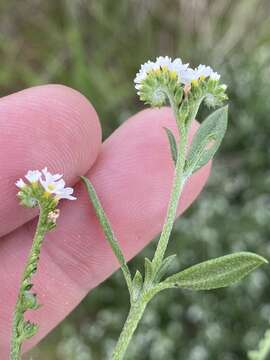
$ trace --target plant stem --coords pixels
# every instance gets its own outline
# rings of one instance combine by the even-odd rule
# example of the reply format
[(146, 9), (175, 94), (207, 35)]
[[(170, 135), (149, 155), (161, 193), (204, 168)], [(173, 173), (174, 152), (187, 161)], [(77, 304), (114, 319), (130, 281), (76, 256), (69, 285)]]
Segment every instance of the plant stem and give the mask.
[(25, 294), (28, 288), (31, 289), (31, 281), (32, 275), (36, 272), (42, 243), (47, 230), (47, 219), (48, 213), (47, 209), (40, 208), (40, 213), (38, 222), (35, 234), (32, 245), (25, 268), (23, 274), (16, 304), (13, 317), (12, 336), (11, 341), (11, 345), (10, 360), (19, 360), (20, 358), (22, 344), (25, 339), (23, 332), (25, 320), (24, 319), (24, 313), (27, 309), (24, 304)]
[(173, 184), (168, 207), (166, 218), (163, 227), (162, 231), (153, 260), (154, 269), (158, 269), (164, 257), (167, 247), (169, 239), (173, 226), (183, 186), (183, 172), (185, 163), (185, 159), (187, 143), (187, 131), (184, 125), (182, 125), (181, 128), (180, 138), (178, 148), (178, 156), (175, 168)]
[[(173, 184), (166, 218), (158, 245), (154, 256), (153, 263), (155, 269), (158, 270), (164, 256), (172, 229), (183, 185), (183, 173), (185, 162), (185, 156), (187, 144), (187, 131), (183, 125), (181, 128), (181, 138), (178, 147), (178, 156), (176, 164)], [(129, 314), (121, 333), (113, 354), (113, 360), (122, 360), (132, 337), (135, 331), (147, 305), (153, 295), (149, 297), (145, 296), (139, 298), (136, 303), (132, 303)]]
[(132, 304), (129, 313), (124, 326), (121, 333), (116, 346), (113, 353), (112, 359), (115, 360), (122, 360), (126, 352), (127, 348), (134, 333), (143, 314), (147, 304), (147, 301), (146, 301), (139, 299), (136, 303)]

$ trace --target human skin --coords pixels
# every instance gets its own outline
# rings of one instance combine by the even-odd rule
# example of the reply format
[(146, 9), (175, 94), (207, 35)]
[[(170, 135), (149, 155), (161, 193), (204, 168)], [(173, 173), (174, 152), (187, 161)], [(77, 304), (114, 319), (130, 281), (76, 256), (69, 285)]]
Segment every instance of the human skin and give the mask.
[[(59, 85), (48, 85), (31, 88), (0, 99), (0, 237), (0, 360), (8, 360), (12, 316), (21, 276), (34, 233), (37, 212), (20, 206), (16, 196), (17, 190), (14, 183), (30, 169), (41, 169), (46, 166), (50, 172), (63, 173), (67, 184), (75, 187), (76, 201), (63, 200), (60, 205), (61, 213), (56, 230), (47, 234), (42, 248), (38, 271), (33, 279), (35, 292), (43, 306), (36, 311), (29, 311), (25, 317), (38, 323), (40, 327), (37, 335), (24, 344), (24, 352), (32, 347), (68, 315), (79, 303), (87, 293), (111, 275), (118, 267), (115, 257), (105, 239), (90, 203), (85, 189), (82, 183), (78, 183), (80, 174), (88, 176), (94, 185), (121, 245), (126, 259), (131, 259), (161, 231), (166, 212), (173, 175), (173, 165), (170, 155), (168, 141), (162, 127), (169, 127), (176, 133), (175, 123), (170, 109), (166, 108), (144, 110), (133, 116), (115, 131), (105, 142), (101, 145), (101, 130), (98, 117), (93, 107), (83, 95), (67, 87)], [(185, 186), (178, 211), (178, 216), (190, 205), (202, 190), (210, 171), (210, 163), (193, 175)], [(190, 139), (199, 126), (194, 120), (190, 133)]]

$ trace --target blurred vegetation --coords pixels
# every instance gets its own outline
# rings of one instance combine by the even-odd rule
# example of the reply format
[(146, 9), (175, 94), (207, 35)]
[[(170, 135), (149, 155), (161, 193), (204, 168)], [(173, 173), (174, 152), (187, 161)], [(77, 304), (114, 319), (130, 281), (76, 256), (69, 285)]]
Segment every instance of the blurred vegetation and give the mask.
[[(225, 83), (229, 84), (230, 102), (230, 128), (214, 166), (210, 181), (200, 198), (176, 224), (170, 251), (180, 254), (179, 267), (184, 267), (202, 260), (239, 250), (251, 250), (270, 258), (270, 216), (269, 177), (270, 159), (269, 143), (270, 129), (270, 84), (270, 0), (100, 0), (96, 1), (78, 0), (26, 0), (22, 2), (0, 0), (0, 52), (1, 56), (0, 85), (1, 96), (29, 86), (51, 82), (65, 84), (77, 89), (90, 99), (99, 112), (105, 138), (131, 114), (143, 107), (136, 97), (132, 81), (139, 65), (148, 59), (160, 55), (180, 56), (194, 65), (207, 62), (222, 74)], [(174, 291), (159, 295), (148, 309), (127, 356), (129, 360), (177, 359), (194, 360), (240, 360), (245, 358), (246, 350), (254, 348), (270, 319), (270, 298), (269, 267), (263, 267), (237, 286), (218, 291), (197, 293), (185, 291)], [(113, 277), (92, 292), (68, 318), (32, 352), (33, 359), (45, 360), (94, 360), (107, 359), (122, 326), (127, 308), (127, 293), (120, 273), (116, 273)], [(153, 243), (131, 265), (139, 264), (147, 253), (152, 255)]]

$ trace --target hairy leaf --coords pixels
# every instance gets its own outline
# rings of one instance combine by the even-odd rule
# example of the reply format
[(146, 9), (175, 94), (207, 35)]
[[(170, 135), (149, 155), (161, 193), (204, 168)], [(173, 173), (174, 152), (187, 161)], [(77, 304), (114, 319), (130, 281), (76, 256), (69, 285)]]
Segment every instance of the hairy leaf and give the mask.
[(259, 266), (267, 262), (264, 258), (253, 253), (245, 252), (240, 252), (224, 256), (200, 263), (167, 278), (163, 283), (166, 284), (171, 284), (172, 286), (194, 290), (207, 290), (224, 287), (228, 286), (240, 280)]
[(228, 105), (217, 110), (208, 116), (206, 120), (202, 124), (199, 128), (194, 136), (186, 161), (185, 172), (190, 175), (205, 165), (208, 161), (212, 159), (219, 147), (225, 134), (227, 126)]
[(176, 254), (174, 254), (169, 256), (163, 260), (161, 265), (158, 271), (157, 272), (155, 279), (155, 281), (159, 282), (167, 273), (169, 270), (173, 262), (176, 258), (177, 257)]
[(164, 126), (164, 131), (165, 129), (169, 141), (171, 154), (174, 164), (176, 164), (177, 158), (177, 146), (176, 141), (174, 135), (171, 130), (165, 127)]
[(95, 210), (98, 219), (105, 235), (106, 239), (109, 243), (115, 255), (119, 262), (130, 292), (131, 290), (131, 276), (122, 251), (120, 247), (119, 243), (113, 231), (109, 221), (102, 206), (94, 188), (91, 182), (86, 177), (82, 176), (80, 177), (86, 186), (88, 193), (90, 199)]
[(147, 287), (152, 280), (153, 276), (153, 269), (152, 262), (147, 258), (145, 258), (145, 276), (144, 283), (146, 287)]
[(134, 277), (132, 281), (132, 300), (135, 301), (136, 301), (140, 294), (142, 287), (143, 283), (143, 279), (141, 273), (137, 270)]

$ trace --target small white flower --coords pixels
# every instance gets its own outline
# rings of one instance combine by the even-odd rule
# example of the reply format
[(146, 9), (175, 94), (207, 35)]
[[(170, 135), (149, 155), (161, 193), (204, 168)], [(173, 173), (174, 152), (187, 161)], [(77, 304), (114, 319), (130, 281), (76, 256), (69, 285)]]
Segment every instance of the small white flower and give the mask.
[(76, 197), (70, 195), (74, 194), (73, 193), (73, 189), (71, 187), (67, 187), (56, 191), (55, 193), (57, 198), (60, 199), (76, 200)]
[(195, 69), (194, 71), (192, 68), (188, 68), (188, 69), (185, 70), (187, 71), (182, 72), (181, 81), (184, 85), (192, 83), (191, 82), (191, 81), (196, 79)]
[(208, 77), (213, 73), (213, 69), (209, 66), (204, 65), (200, 64), (195, 70), (195, 73), (197, 78), (204, 77)]
[(141, 65), (141, 67), (134, 80), (136, 89), (139, 90), (141, 89), (141, 83), (148, 75), (150, 71), (154, 71), (160, 69), (167, 69), (172, 72), (176, 73), (178, 77), (180, 82), (182, 82), (182, 75), (183, 77), (186, 70), (187, 72), (188, 66), (190, 64), (183, 64), (181, 59), (177, 58), (174, 60), (167, 56), (164, 57), (160, 56), (161, 57), (157, 57), (155, 62), (149, 61), (144, 64)]
[(25, 176), (26, 179), (31, 183), (38, 182), (40, 180), (41, 176), (41, 172), (38, 170), (29, 170)]
[(19, 188), (22, 189), (25, 185), (26, 187), (26, 183), (22, 180), (24, 179), (20, 179), (16, 181), (15, 185)]
[(210, 75), (210, 79), (217, 81), (220, 79), (220, 74), (218, 74), (218, 73), (213, 71)]
[(172, 64), (172, 60), (171, 58), (167, 56), (163, 57), (164, 56), (160, 56), (156, 58), (156, 62), (154, 63), (156, 68), (163, 67), (167, 67), (168, 69), (170, 68)]
[(187, 69), (186, 73), (184, 75), (184, 79), (186, 83), (190, 83), (190, 82), (198, 80), (201, 78), (206, 78), (210, 76), (213, 72), (212, 68), (209, 66), (207, 66), (200, 64), (197, 68), (193, 69), (191, 68)]
[(73, 189), (69, 187), (65, 187), (65, 181), (60, 178), (64, 175), (60, 174), (52, 174), (46, 169), (48, 168), (43, 168), (42, 172), (45, 178), (45, 181), (41, 176), (40, 178), (40, 182), (44, 188), (46, 192), (56, 195), (56, 196), (59, 200), (62, 199), (76, 200), (75, 196), (71, 196), (73, 193)]
[(140, 88), (140, 83), (147, 77), (148, 73), (152, 70), (157, 70), (158, 68), (158, 67), (154, 62), (150, 61), (149, 61), (144, 64), (142, 64), (140, 69), (138, 73), (137, 72), (134, 82), (139, 85), (134, 86), (138, 89)]

